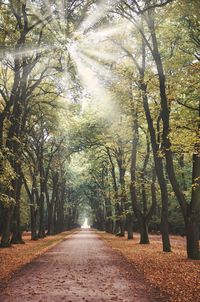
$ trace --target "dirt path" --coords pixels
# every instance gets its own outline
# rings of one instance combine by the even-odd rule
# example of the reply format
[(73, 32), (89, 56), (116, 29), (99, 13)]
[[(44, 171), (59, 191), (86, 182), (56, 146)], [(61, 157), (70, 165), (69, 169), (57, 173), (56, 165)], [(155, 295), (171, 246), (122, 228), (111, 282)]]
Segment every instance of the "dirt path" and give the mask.
[(114, 251), (92, 231), (88, 230), (83, 230), (59, 244), (45, 254), (29, 264), (15, 274), (8, 284), (7, 288), (0, 295), (0, 302), (26, 302), (30, 301), (45, 302), (51, 301), (54, 302), (62, 301), (71, 302), (78, 301), (99, 302), (115, 301), (132, 302), (148, 302), (163, 301), (159, 297), (159, 293), (153, 290), (149, 290), (149, 285), (146, 284), (142, 276), (137, 273), (133, 266), (129, 263), (119, 254)]

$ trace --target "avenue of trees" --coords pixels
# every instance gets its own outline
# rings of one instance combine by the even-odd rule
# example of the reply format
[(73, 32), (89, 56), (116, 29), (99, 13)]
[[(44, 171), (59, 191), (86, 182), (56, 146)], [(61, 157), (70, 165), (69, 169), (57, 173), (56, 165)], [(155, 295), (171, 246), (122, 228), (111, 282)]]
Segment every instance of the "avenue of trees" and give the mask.
[[(200, 13), (198, 0), (130, 0), (116, 1), (106, 0), (103, 5), (101, 1), (89, 0), (46, 1), (40, 0), (2, 0), (0, 6), (0, 213), (1, 247), (8, 247), (12, 243), (23, 243), (22, 233), (26, 228), (30, 229), (32, 241), (76, 227), (87, 216), (94, 227), (123, 237), (127, 233), (129, 241), (134, 237), (133, 231), (140, 232), (140, 244), (149, 244), (149, 231), (162, 234), (163, 252), (171, 252), (170, 233), (186, 236), (188, 259), (199, 259), (200, 215), (200, 110), (199, 91), (200, 29), (198, 17)], [(96, 9), (101, 15), (94, 20)]]

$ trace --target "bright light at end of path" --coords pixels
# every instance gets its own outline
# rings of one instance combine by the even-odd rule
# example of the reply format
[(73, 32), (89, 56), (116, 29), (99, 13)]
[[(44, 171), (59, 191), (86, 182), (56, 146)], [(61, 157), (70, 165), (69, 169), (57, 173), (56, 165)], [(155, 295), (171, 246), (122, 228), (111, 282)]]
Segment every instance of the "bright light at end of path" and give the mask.
[(90, 228), (90, 226), (88, 224), (88, 219), (86, 217), (84, 223), (81, 227), (81, 228), (86, 229)]

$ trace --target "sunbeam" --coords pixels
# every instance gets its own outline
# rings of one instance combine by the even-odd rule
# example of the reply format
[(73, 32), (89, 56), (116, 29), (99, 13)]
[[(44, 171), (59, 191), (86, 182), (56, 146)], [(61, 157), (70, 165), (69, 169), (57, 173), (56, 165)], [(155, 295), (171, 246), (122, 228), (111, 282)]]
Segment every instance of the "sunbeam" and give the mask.
[(96, 58), (96, 60), (101, 60), (105, 62), (116, 62), (119, 58), (119, 53), (113, 53), (115, 52), (110, 53), (106, 51), (101, 50), (101, 51), (94, 49), (92, 49), (88, 47), (89, 48), (86, 48), (82, 50), (84, 54), (89, 56), (92, 57)]
[[(88, 67), (86, 62), (84, 62), (83, 57), (73, 46), (71, 52), (72, 58), (73, 60), (76, 65), (77, 71), (83, 85), (85, 87), (92, 97), (92, 104), (98, 109), (100, 114), (102, 113), (109, 119), (116, 117), (116, 107), (114, 103), (111, 95), (110, 92), (105, 89), (93, 70), (89, 66)], [(115, 107), (115, 110), (112, 109)]]
[(19, 50), (9, 49), (11, 50), (6, 49), (8, 50), (5, 49), (0, 52), (0, 59), (2, 59), (8, 57), (17, 58), (22, 57), (26, 57), (31, 55), (35, 55), (35, 54), (49, 51), (49, 49), (53, 50), (57, 48), (56, 46), (48, 45), (45, 46), (37, 47), (24, 48)]
[(79, 57), (84, 63), (89, 68), (93, 71), (97, 78), (101, 79), (102, 82), (108, 81), (112, 81), (116, 80), (116, 79), (113, 73), (110, 68), (102, 65), (103, 64), (98, 63), (96, 59), (90, 58), (86, 53), (86, 56), (83, 52), (79, 52)]
[(55, 82), (59, 89), (70, 99), (72, 95), (72, 91), (73, 81), (69, 72), (68, 64), (69, 58), (72, 58), (78, 77), (81, 81), (84, 90), (87, 90), (94, 100), (93, 104), (101, 111), (109, 115), (115, 114), (113, 110), (113, 97), (109, 90), (109, 83), (117, 81), (118, 77), (114, 74), (110, 67), (119, 61), (122, 52), (120, 48), (113, 44), (109, 44), (109, 40), (127, 30), (126, 23), (118, 23), (117, 19), (112, 26), (103, 25), (94, 27), (100, 20), (106, 16), (109, 12), (120, 0), (115, 0), (97, 1), (87, 12), (85, 17), (77, 29), (73, 31), (73, 24), (68, 27), (68, 23), (72, 22), (67, 19), (68, 9), (68, 2), (63, 0), (57, 1), (52, 4), (50, 0), (44, 0), (42, 8), (37, 1), (33, 2), (28, 0), (26, 4), (29, 13), (32, 17), (37, 27), (44, 28), (51, 33), (52, 41), (48, 41), (48, 38), (41, 43), (37, 43), (29, 47), (22, 47), (18, 50), (8, 49), (1, 51), (0, 58), (7, 58), (6, 57), (16, 58), (32, 56), (44, 52), (54, 53), (55, 51), (59, 51), (63, 59), (62, 65), (60, 69), (61, 74), (58, 81), (55, 77)]
[(83, 34), (87, 32), (90, 29), (100, 20), (107, 15), (107, 14), (112, 7), (116, 5), (119, 1), (120, 0), (112, 0), (104, 1), (106, 0), (101, 0), (96, 6), (95, 4), (95, 8), (92, 8), (89, 15), (88, 16), (81, 24), (77, 32)]

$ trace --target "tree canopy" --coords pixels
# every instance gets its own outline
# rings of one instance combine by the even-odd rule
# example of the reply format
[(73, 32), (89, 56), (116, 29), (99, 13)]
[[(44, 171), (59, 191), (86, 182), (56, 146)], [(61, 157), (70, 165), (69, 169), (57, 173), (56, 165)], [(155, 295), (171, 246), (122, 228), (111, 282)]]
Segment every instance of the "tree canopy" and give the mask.
[(169, 233), (185, 235), (187, 242), (187, 256), (192, 259), (199, 259), (200, 187), (200, 150), (199, 53), (200, 40), (199, 33), (199, 4), (197, 0), (188, 1), (184, 0), (113, 1), (83, 0), (46, 1), (40, 0), (2, 0), (0, 6), (0, 210), (1, 247), (6, 247), (13, 243), (23, 243), (22, 233), (26, 228), (30, 229), (33, 240), (71, 228), (83, 223), (84, 218), (88, 217), (90, 224), (97, 228), (121, 236), (128, 232), (128, 239), (133, 239), (133, 231), (139, 231), (141, 244), (149, 244), (148, 232), (162, 232), (163, 251), (171, 252)]

